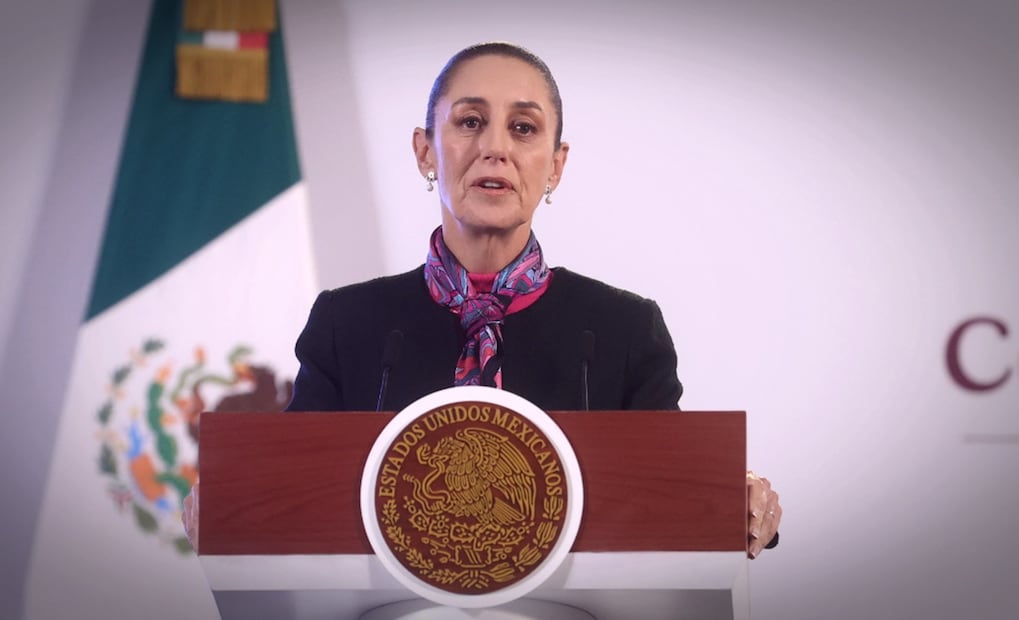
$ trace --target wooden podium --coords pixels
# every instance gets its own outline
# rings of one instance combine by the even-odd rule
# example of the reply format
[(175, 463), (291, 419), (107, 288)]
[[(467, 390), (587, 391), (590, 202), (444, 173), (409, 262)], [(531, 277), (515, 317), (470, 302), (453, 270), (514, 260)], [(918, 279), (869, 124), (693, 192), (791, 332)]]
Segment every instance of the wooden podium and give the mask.
[[(632, 620), (749, 618), (748, 567), (746, 552), (745, 413), (732, 412), (621, 411), (617, 412), (549, 412), (573, 445), (583, 477), (585, 505), (580, 529), (566, 562), (527, 598), (567, 603), (586, 610), (599, 619), (628, 618)], [(200, 448), (201, 491), (199, 557), (223, 619), (246, 618), (354, 619), (378, 605), (414, 598), (382, 565), (374, 555), (362, 525), (359, 498), (362, 470), (373, 443), (393, 413), (204, 413), (201, 419)]]

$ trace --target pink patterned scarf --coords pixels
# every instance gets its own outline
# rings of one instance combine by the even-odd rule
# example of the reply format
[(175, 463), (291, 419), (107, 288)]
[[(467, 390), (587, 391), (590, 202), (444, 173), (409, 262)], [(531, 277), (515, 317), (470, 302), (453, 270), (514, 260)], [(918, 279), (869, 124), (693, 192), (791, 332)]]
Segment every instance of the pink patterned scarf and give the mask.
[(458, 315), (467, 339), (455, 370), (454, 385), (488, 385), (502, 388), (501, 359), (498, 351), (502, 341), (501, 326), (509, 306), (515, 298), (540, 290), (547, 282), (550, 272), (544, 260), (541, 248), (532, 232), (523, 252), (512, 262), (497, 274), (491, 291), (477, 291), (467, 272), (444, 243), (440, 226), (432, 235), (424, 270), (424, 277), (432, 298)]

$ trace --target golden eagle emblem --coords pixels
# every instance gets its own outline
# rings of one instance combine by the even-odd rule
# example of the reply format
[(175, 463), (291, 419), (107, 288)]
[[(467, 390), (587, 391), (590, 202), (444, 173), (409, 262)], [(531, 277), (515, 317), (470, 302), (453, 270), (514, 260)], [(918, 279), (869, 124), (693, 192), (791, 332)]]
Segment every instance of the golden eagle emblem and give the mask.
[[(536, 487), (533, 471), (521, 452), (505, 437), (481, 428), (465, 428), (439, 440), (433, 451), (427, 443), (420, 446), (415, 450), (418, 461), (432, 470), (423, 480), (411, 479), (414, 499), (418, 501), (426, 514), (448, 513), (457, 518), (466, 517), (474, 518), (483, 524), (511, 525), (534, 518)], [(440, 479), (445, 488), (436, 489), (433, 485)]]

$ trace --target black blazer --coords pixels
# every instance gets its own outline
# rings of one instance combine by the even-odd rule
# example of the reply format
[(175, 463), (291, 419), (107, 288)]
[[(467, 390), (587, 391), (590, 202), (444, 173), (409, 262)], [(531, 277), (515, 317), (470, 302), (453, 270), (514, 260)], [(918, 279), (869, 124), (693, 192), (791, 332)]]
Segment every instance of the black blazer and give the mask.
[[(631, 409), (676, 409), (683, 389), (676, 375), (676, 352), (657, 303), (561, 268), (555, 268), (546, 292), (530, 306), (505, 318), (501, 345), (503, 388), (522, 396), (544, 410), (582, 409), (582, 334), (586, 329), (594, 333), (594, 351), (589, 366), (589, 403), (592, 410)], [(453, 385), (453, 375), (465, 338), (456, 316), (433, 301), (424, 282), (423, 266), (403, 274), (381, 278), (321, 293), (294, 348), (300, 364), (289, 411), (370, 411), (376, 408), (387, 338), (394, 329), (403, 332), (403, 343), (390, 373), (383, 409), (398, 411), (424, 395)]]

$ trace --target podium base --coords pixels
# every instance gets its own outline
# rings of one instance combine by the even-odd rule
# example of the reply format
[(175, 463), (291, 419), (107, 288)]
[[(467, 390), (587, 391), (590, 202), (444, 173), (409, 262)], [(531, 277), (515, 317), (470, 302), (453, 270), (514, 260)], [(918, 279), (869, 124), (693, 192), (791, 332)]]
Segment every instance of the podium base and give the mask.
[(494, 608), (472, 609), (464, 609), (438, 605), (429, 601), (421, 600), (411, 600), (388, 604), (373, 609), (360, 616), (359, 620), (545, 620), (552, 618), (559, 620), (595, 620), (594, 616), (578, 608), (559, 603), (530, 599), (520, 599)]

